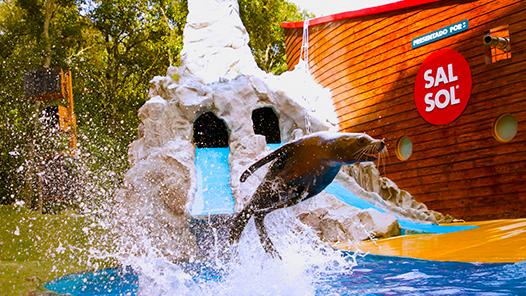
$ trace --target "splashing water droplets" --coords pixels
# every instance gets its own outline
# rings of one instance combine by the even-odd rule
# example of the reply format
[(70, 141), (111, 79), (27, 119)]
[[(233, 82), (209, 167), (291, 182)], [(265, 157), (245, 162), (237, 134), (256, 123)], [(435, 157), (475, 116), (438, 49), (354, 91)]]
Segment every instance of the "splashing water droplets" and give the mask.
[(139, 276), (139, 295), (159, 295), (176, 293), (180, 295), (315, 295), (317, 290), (324, 288), (324, 278), (333, 274), (347, 272), (355, 266), (356, 262), (347, 260), (343, 257), (341, 252), (322, 243), (312, 229), (304, 225), (286, 210), (280, 210), (268, 215), (265, 224), (282, 257), (282, 260), (272, 258), (262, 249), (253, 221), (249, 222), (238, 245), (228, 247), (227, 253), (221, 251), (217, 236), (220, 230), (213, 230), (213, 242), (206, 246), (210, 251), (202, 258), (193, 257), (185, 263), (175, 263), (154, 248), (149, 238), (145, 237), (136, 243), (144, 244), (141, 249), (149, 252), (136, 256), (125, 254), (117, 255), (121, 264), (131, 267)]

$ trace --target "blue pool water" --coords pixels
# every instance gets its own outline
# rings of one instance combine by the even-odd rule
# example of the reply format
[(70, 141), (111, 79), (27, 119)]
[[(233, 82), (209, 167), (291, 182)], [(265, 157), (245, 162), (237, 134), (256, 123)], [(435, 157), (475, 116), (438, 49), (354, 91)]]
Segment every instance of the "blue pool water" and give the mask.
[[(358, 266), (343, 272), (318, 276), (315, 283), (317, 295), (526, 295), (526, 262), (511, 264), (481, 264), (429, 261), (404, 258), (369, 255), (358, 259)], [(46, 284), (46, 288), (54, 292), (73, 295), (136, 295), (138, 291), (139, 276), (129, 268), (118, 268), (99, 271), (95, 273), (73, 274), (55, 280)], [(183, 266), (184, 270), (193, 275), (193, 279), (196, 283), (210, 281), (221, 282), (222, 275), (220, 270), (214, 270), (203, 265), (194, 263)], [(350, 253), (343, 253), (350, 260)]]

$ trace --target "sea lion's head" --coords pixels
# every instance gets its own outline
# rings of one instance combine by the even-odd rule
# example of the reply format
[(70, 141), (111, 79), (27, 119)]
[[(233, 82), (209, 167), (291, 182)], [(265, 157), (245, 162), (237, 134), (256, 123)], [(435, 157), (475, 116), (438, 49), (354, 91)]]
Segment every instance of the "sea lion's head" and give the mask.
[(378, 159), (379, 155), (385, 148), (385, 143), (383, 139), (375, 139), (364, 133), (338, 133), (339, 136), (335, 138), (333, 144), (335, 149), (334, 152), (339, 161), (347, 164), (351, 164), (356, 162), (371, 161)]

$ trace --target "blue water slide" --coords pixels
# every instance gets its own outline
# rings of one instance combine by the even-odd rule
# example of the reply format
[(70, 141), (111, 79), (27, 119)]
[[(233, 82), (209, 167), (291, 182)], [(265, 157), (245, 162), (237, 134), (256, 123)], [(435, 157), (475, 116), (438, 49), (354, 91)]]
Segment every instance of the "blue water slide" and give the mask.
[(228, 148), (196, 148), (196, 153), (195, 162), (197, 190), (190, 212), (193, 217), (199, 217), (222, 214), (233, 214), (235, 203), (230, 184), (230, 169), (228, 160), (230, 149)]
[[(447, 233), (477, 228), (477, 226), (466, 225), (466, 226), (461, 225), (449, 226), (421, 223), (399, 217), (397, 217), (399, 224), (402, 229), (403, 233)], [(333, 181), (325, 190), (327, 193), (331, 194), (346, 203), (360, 209), (375, 209), (382, 213), (386, 212), (385, 210), (360, 197), (345, 187), (337, 181)]]
[[(220, 214), (233, 214), (235, 204), (230, 185), (230, 170), (228, 160), (229, 152), (229, 148), (196, 148), (196, 156), (195, 161), (197, 184), (197, 190), (194, 202), (191, 208), (191, 214), (195, 217), (201, 217)], [(399, 223), (404, 233), (448, 233), (476, 228), (476, 226), (446, 226), (422, 223), (413, 221), (402, 217), (397, 217)], [(385, 212), (385, 210), (360, 197), (345, 187), (337, 181), (334, 181), (324, 190), (347, 204), (360, 209), (375, 209), (381, 212)], [(268, 148), (272, 150), (276, 149), (282, 144), (269, 144)]]

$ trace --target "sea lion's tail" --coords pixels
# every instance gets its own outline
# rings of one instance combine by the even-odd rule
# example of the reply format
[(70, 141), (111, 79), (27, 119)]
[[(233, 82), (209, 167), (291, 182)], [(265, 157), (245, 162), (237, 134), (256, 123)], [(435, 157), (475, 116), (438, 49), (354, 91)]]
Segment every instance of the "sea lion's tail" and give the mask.
[(253, 212), (250, 207), (247, 206), (240, 212), (233, 217), (230, 223), (230, 243), (237, 243), (239, 240), (244, 229), (253, 213)]

